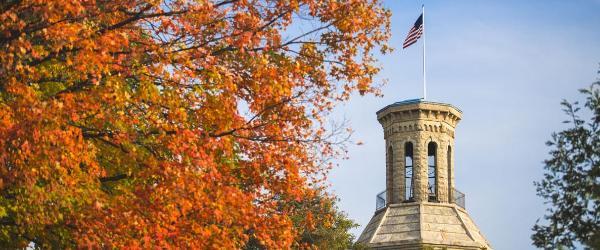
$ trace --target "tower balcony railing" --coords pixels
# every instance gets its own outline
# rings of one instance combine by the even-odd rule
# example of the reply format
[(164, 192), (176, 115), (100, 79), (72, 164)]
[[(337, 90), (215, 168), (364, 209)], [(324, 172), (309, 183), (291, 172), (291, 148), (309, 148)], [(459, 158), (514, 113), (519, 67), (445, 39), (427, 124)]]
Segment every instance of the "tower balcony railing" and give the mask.
[(456, 189), (453, 189), (453, 197), (452, 195), (455, 204), (463, 208), (464, 209), (466, 209), (465, 204), (465, 194)]
[(376, 195), (376, 211), (381, 209), (385, 207), (386, 207), (387, 202), (386, 197), (386, 191), (384, 190)]
[[(465, 199), (465, 194), (456, 189), (453, 189), (453, 203), (463, 208), (464, 209), (466, 209), (465, 205), (466, 197)], [(384, 190), (376, 195), (376, 211), (386, 207), (387, 203), (386, 195), (386, 191)]]

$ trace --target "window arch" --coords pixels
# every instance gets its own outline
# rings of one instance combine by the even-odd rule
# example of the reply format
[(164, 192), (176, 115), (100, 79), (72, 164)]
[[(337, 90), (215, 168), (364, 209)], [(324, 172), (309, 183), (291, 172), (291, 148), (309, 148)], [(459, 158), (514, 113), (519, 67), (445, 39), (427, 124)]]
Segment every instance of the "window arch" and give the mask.
[(428, 145), (428, 191), (429, 201), (437, 201), (437, 143), (431, 141)]
[(404, 190), (405, 194), (405, 200), (408, 201), (412, 200), (414, 196), (413, 195), (413, 144), (410, 142), (406, 142), (404, 147), (405, 151), (405, 186)]

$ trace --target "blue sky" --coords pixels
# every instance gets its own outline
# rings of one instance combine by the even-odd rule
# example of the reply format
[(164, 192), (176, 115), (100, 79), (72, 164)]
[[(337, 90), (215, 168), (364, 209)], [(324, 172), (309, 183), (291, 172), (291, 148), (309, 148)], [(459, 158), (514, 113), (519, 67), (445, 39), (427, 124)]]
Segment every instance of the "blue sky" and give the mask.
[[(552, 133), (568, 126), (561, 122), (566, 119), (561, 110), (560, 101), (581, 99), (577, 89), (589, 86), (598, 76), (600, 55), (600, 1), (456, 1), (425, 1), (426, 15), (428, 100), (452, 103), (463, 111), (463, 118), (456, 131), (455, 165), (456, 188), (466, 193), (467, 210), (495, 249), (533, 249), (530, 239), (531, 229), (536, 220), (544, 214), (544, 201), (536, 196), (533, 182), (541, 179), (543, 171), (542, 161), (547, 158), (548, 148), (544, 145)], [(355, 132), (353, 140), (365, 142), (360, 146), (350, 146), (349, 159), (338, 161), (339, 166), (331, 172), (331, 190), (340, 197), (340, 208), (362, 225), (352, 232), (358, 235), (371, 217), (375, 208), (375, 195), (385, 188), (385, 155), (382, 128), (376, 119), (375, 112), (386, 105), (397, 101), (421, 97), (421, 41), (404, 51), (401, 46), (407, 32), (420, 13), (421, 1), (388, 1), (384, 3), (392, 12), (392, 44), (396, 49), (393, 53), (380, 57), (382, 71), (379, 78), (389, 80), (383, 88), (384, 98), (355, 96), (349, 103), (339, 106), (332, 115), (333, 119), (347, 118)]]

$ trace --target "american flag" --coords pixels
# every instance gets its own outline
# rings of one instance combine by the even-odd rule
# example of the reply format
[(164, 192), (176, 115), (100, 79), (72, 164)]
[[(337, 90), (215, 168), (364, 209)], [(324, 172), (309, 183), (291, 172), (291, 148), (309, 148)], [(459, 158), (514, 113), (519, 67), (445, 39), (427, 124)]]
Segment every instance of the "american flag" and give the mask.
[(413, 44), (417, 42), (418, 39), (422, 36), (423, 32), (423, 14), (421, 14), (418, 18), (409, 32), (405, 40), (403, 45), (403, 49), (408, 47)]

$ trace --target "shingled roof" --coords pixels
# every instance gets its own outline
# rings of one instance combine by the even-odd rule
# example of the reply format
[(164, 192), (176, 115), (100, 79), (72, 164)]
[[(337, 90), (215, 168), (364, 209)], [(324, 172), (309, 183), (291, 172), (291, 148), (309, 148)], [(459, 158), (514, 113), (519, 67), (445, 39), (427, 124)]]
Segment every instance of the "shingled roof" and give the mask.
[(436, 247), (434, 246), (455, 247), (459, 249), (491, 249), (489, 242), (485, 239), (464, 209), (454, 204), (424, 202), (426, 203), (413, 203), (391, 204), (384, 208), (377, 211), (357, 241), (373, 249), (397, 249), (401, 247), (405, 249), (421, 249), (425, 246)]

